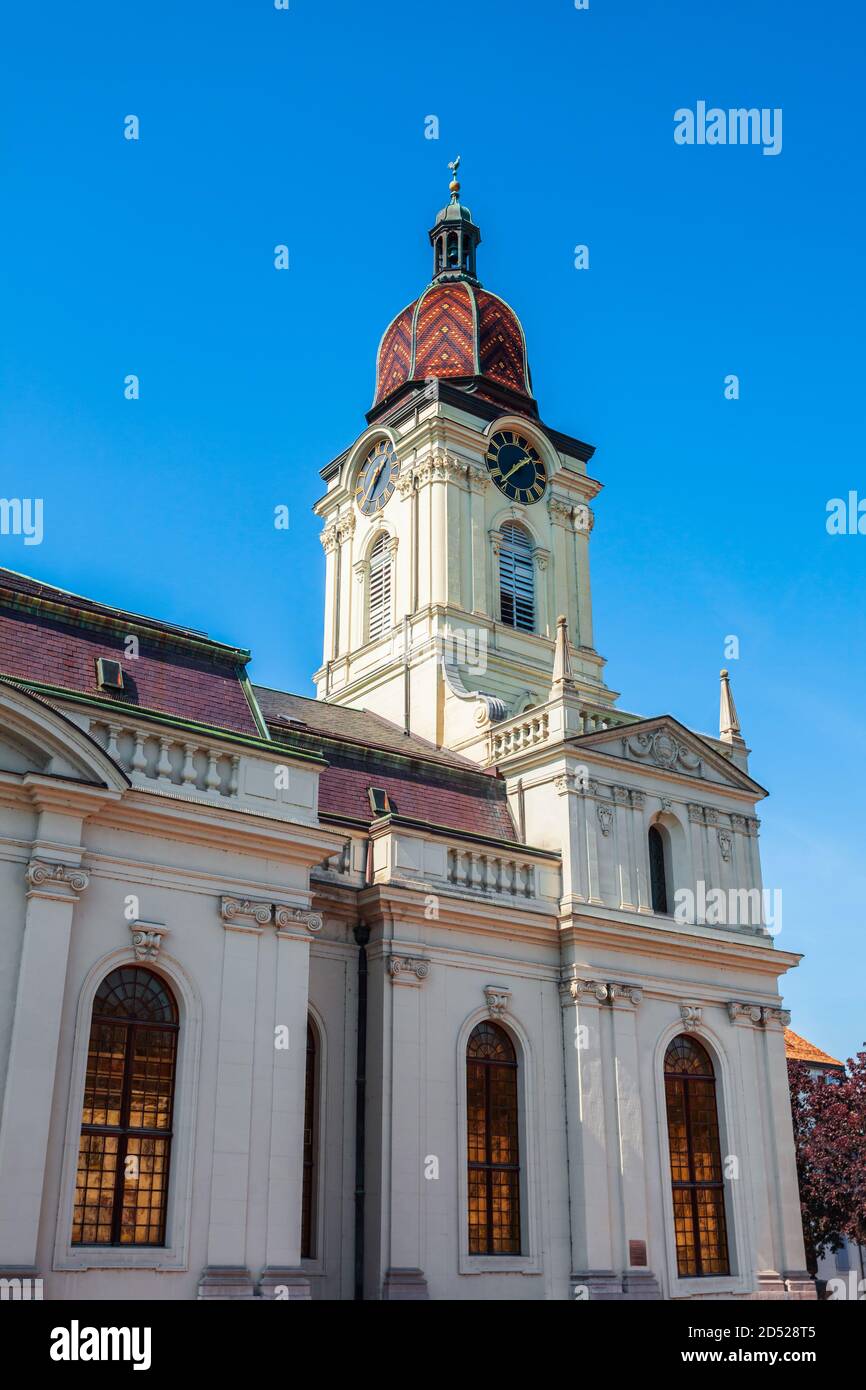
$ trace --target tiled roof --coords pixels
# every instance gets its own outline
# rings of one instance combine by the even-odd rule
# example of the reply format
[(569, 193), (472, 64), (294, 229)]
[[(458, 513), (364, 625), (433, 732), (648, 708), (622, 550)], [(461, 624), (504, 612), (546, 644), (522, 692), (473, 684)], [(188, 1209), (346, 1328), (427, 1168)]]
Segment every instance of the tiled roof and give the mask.
[(843, 1063), (831, 1057), (820, 1049), (806, 1040), (789, 1028), (785, 1028), (785, 1050), (786, 1056), (789, 1060), (826, 1066), (842, 1067)]
[(440, 748), (415, 735), (406, 735), (401, 728), (375, 713), (364, 709), (360, 710), (257, 685), (252, 688), (265, 721), (272, 725), (304, 730), (367, 747), (377, 747), (398, 753), (468, 770), (478, 774), (477, 765), (464, 757)]
[(378, 350), (375, 405), (379, 405), (408, 381), (423, 381), (432, 378), (478, 378), (500, 384), (528, 399), (532, 393), (523, 332), (516, 314), (504, 300), (466, 281), (448, 281), (428, 286), (415, 302), (402, 310), (385, 331)]
[(383, 788), (388, 794), (395, 814), (467, 834), (474, 834), (516, 844), (517, 838), (507, 802), (504, 782), (492, 773), (482, 771), (467, 759), (441, 749), (415, 736), (406, 736), (398, 726), (367, 710), (357, 710), (256, 686), (254, 690), (257, 702), (275, 737), (290, 735), (293, 743), (302, 742), (322, 753), (329, 763), (320, 776), (319, 809), (324, 814), (344, 816), (370, 823), (374, 818), (367, 791), (372, 786)]
[[(0, 673), (28, 685), (54, 687), (101, 700), (106, 700), (256, 737), (260, 735), (242, 684), (247, 653), (212, 641), (204, 634), (119, 610), (0, 568)], [(122, 661), (126, 685), (121, 691), (105, 691), (96, 685), (96, 658), (102, 656)], [(138, 658), (127, 658), (127, 638), (132, 633), (138, 638)]]

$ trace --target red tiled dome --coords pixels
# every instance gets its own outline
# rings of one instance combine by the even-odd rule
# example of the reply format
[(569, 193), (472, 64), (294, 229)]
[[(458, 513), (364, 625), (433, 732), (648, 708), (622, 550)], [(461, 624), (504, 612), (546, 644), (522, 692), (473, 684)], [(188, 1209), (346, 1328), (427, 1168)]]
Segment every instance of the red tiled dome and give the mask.
[(418, 299), (401, 311), (385, 331), (378, 350), (375, 406), (381, 403), (403, 384), (432, 377), (455, 378), (482, 377), (530, 398), (532, 393), (523, 329), (515, 313), (502, 299), (464, 278), (431, 284)]

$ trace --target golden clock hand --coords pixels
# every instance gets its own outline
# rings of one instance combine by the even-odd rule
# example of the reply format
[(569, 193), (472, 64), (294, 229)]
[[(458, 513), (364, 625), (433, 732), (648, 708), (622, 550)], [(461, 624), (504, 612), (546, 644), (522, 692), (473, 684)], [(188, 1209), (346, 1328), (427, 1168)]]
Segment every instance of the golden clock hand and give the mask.
[(511, 468), (507, 474), (502, 475), (502, 481), (506, 481), (517, 471), (524, 466), (530, 461), (528, 455), (523, 455), (523, 457)]
[(383, 470), (386, 460), (383, 458), (380, 462), (374, 473), (364, 500), (369, 500)]

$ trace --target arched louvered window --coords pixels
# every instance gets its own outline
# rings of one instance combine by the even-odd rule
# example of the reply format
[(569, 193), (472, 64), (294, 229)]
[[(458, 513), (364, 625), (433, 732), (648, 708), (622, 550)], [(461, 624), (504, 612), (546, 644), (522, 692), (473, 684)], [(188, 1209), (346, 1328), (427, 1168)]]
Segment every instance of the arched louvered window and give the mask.
[(535, 628), (535, 614), (532, 540), (525, 528), (517, 523), (508, 521), (503, 524), (500, 531), (499, 579), (500, 585), (500, 613), (502, 622), (518, 629), (532, 632)]
[(514, 1046), (504, 1029), (489, 1020), (473, 1028), (467, 1047), (468, 1169), (468, 1226), (470, 1254), (520, 1254), (520, 1181), (518, 1115), (517, 1062)]
[(93, 1001), (71, 1243), (86, 1245), (164, 1245), (178, 1030), (178, 1009), (166, 981), (145, 968), (131, 965), (118, 967), (103, 980)]
[(667, 1115), (678, 1273), (682, 1278), (729, 1274), (723, 1176), (714, 1070), (709, 1054), (697, 1041), (680, 1034), (667, 1047), (664, 1065)]
[(368, 602), (368, 640), (375, 640), (389, 630), (391, 626), (391, 559), (388, 536), (383, 531), (376, 540), (370, 556)]
[(303, 1151), (302, 1221), (301, 1254), (303, 1258), (313, 1258), (315, 1254), (315, 1210), (317, 1143), (316, 1121), (318, 1052), (316, 1034), (312, 1023), (308, 1020), (306, 1054), (305, 1099)]
[(651, 826), (648, 832), (648, 845), (650, 869), (650, 883), (652, 908), (654, 912), (665, 914), (669, 913), (666, 861), (665, 831), (656, 826)]

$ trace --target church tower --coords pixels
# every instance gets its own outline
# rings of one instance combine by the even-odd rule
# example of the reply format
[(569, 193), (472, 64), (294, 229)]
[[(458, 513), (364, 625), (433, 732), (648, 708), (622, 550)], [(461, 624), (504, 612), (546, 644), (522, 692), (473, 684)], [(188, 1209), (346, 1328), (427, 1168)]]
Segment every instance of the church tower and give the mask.
[(479, 279), (480, 230), (461, 198), (454, 161), (449, 200), (431, 228), (432, 278), (426, 288), (386, 327), (377, 353), (375, 398), (365, 428), (352, 445), (321, 471), (328, 490), (317, 505), (326, 559), (324, 662), (315, 677), (319, 699), (373, 711), (423, 738), (485, 761), (490, 728), (549, 700), (558, 626), (576, 697), (603, 722), (616, 696), (603, 684), (603, 662), (593, 642), (589, 555), (593, 500), (602, 486), (587, 471), (594, 447), (543, 423), (533, 394), (524, 333), (515, 311)]

